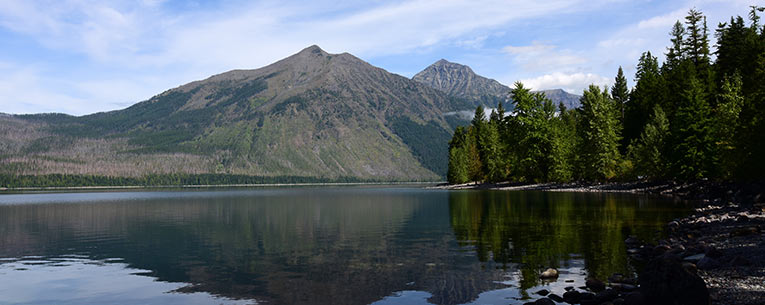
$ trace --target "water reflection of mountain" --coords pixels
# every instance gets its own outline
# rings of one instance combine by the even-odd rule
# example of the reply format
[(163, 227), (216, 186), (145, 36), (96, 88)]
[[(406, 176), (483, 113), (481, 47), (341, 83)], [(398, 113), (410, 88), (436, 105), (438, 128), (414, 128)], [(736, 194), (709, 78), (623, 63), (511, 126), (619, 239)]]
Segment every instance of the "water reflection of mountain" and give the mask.
[(493, 261), (502, 265), (521, 264), (520, 288), (526, 289), (538, 284), (540, 269), (550, 267), (562, 267), (573, 258), (583, 257), (588, 275), (603, 279), (613, 273), (628, 274), (633, 271), (627, 260), (624, 240), (631, 234), (647, 240), (655, 238), (666, 222), (683, 214), (685, 209), (670, 200), (629, 195), (609, 194), (556, 193), (528, 192), (451, 192), (449, 198), (449, 205), (451, 224), (460, 245), (474, 247), (480, 261)]
[(181, 292), (206, 292), (226, 297), (261, 300), (281, 304), (368, 304), (398, 291), (418, 290), (431, 292), (430, 302), (441, 304), (457, 304), (473, 300), (481, 292), (498, 287), (495, 281), (501, 280), (502, 270), (488, 269), (471, 254), (460, 250), (450, 228), (447, 192), (415, 190), (351, 190), (323, 189), (313, 190), (235, 192), (216, 195), (172, 197), (113, 201), (8, 205), (0, 206), (0, 257), (19, 257), (29, 255), (53, 257), (71, 254), (83, 254), (93, 259), (123, 258), (130, 268), (149, 270), (146, 274), (161, 281), (190, 283)]

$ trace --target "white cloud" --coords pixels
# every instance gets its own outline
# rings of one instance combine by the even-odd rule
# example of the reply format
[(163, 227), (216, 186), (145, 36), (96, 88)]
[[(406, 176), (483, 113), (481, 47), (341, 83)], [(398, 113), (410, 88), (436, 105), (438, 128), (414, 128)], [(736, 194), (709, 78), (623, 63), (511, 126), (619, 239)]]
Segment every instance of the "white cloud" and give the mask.
[(86, 100), (76, 98), (66, 94), (62, 94), (45, 90), (39, 90), (44, 82), (40, 72), (34, 68), (26, 67), (18, 67), (10, 65), (4, 65), (0, 70), (0, 102), (3, 106), (1, 111), (7, 113), (26, 113), (49, 112), (57, 112), (80, 113), (80, 109), (87, 108), (88, 104)]
[(483, 47), (486, 40), (489, 36), (487, 35), (479, 35), (481, 36), (473, 37), (468, 39), (462, 40), (458, 40), (455, 44), (458, 46), (473, 49), (477, 49)]
[[(0, 85), (0, 97), (4, 111), (32, 112), (41, 111), (63, 111), (73, 113), (87, 113), (141, 100), (165, 89), (231, 69), (256, 68), (273, 62), (312, 44), (318, 44), (330, 52), (350, 52), (365, 59), (435, 50), (442, 46), (457, 46), (478, 52), (485, 48), (491, 33), (511, 29), (513, 24), (575, 12), (600, 10), (613, 4), (611, 0), (552, 0), (548, 1), (460, 0), (420, 0), (396, 2), (377, 1), (356, 3), (324, 1), (294, 3), (235, 1), (218, 3), (214, 9), (167, 10), (163, 0), (113, 0), (107, 1), (85, 0), (44, 1), (2, 0), (0, 4), (0, 27), (39, 44), (52, 53), (63, 56), (76, 57), (85, 65), (98, 67), (87, 74), (58, 79), (43, 71), (25, 75), (12, 73), (1, 76), (0, 80), (20, 85), (29, 93), (12, 92), (7, 83)], [(551, 86), (557, 82), (545, 80), (545, 76), (568, 75), (572, 80), (577, 75), (605, 75), (622, 63), (628, 76), (641, 51), (650, 50), (659, 55), (664, 52), (671, 24), (695, 4), (709, 16), (710, 28), (734, 14), (745, 14), (755, 1), (690, 0), (677, 6), (681, 9), (640, 21), (603, 37), (603, 41), (590, 43), (586, 49), (538, 41), (527, 45), (511, 45), (502, 49), (522, 71), (508, 70), (513, 73), (511, 80), (522, 78)], [(567, 84), (563, 77), (559, 77), (558, 84)], [(51, 66), (47, 69), (67, 69)]]
[[(578, 1), (553, 0), (542, 3), (520, 1), (512, 3), (500, 0), (473, 1), (469, 0), (442, 1), (438, 0), (421, 0), (391, 3), (380, 2), (348, 4), (340, 11), (334, 2), (287, 3), (275, 2), (224, 2), (212, 10), (170, 11), (162, 6), (162, 0), (122, 1), (67, 0), (46, 2), (0, 0), (0, 27), (22, 35), (59, 54), (79, 57), (84, 63), (97, 67), (92, 74), (64, 80), (44, 77), (25, 83), (26, 89), (39, 94), (4, 94), (0, 98), (16, 104), (5, 111), (29, 112), (54, 110), (81, 114), (125, 104), (125, 100), (147, 98), (150, 92), (158, 93), (167, 88), (235, 68), (257, 68), (273, 62), (312, 44), (318, 44), (330, 52), (349, 52), (365, 58), (411, 53), (439, 45), (457, 45), (467, 48), (480, 48), (486, 39), (485, 33), (498, 31), (511, 22), (579, 9)], [(69, 81), (73, 88), (64, 90), (60, 83)], [(117, 76), (104, 77), (103, 73)]]
[(530, 54), (535, 55), (539, 55), (545, 52), (552, 51), (556, 46), (544, 44), (538, 41), (534, 41), (531, 45), (521, 46), (507, 46), (502, 49), (505, 52), (514, 55), (526, 55)]
[(562, 71), (569, 72), (579, 70), (580, 66), (588, 63), (590, 61), (585, 57), (569, 49), (558, 49), (557, 46), (546, 44), (535, 40), (531, 45), (513, 46), (507, 46), (501, 49), (505, 52), (513, 56), (513, 61), (528, 72), (539, 72), (543, 73), (553, 71)]
[(581, 94), (582, 91), (590, 85), (594, 84), (599, 86), (608, 85), (612, 79), (591, 73), (575, 73), (569, 74), (558, 72), (554, 73), (548, 74), (533, 78), (520, 80), (524, 85), (535, 90), (555, 89), (560, 88), (574, 94)]
[(675, 24), (675, 22), (679, 20), (682, 22), (688, 11), (688, 8), (682, 8), (669, 13), (664, 15), (657, 16), (641, 21), (637, 23), (637, 29), (659, 29), (668, 32), (670, 27)]

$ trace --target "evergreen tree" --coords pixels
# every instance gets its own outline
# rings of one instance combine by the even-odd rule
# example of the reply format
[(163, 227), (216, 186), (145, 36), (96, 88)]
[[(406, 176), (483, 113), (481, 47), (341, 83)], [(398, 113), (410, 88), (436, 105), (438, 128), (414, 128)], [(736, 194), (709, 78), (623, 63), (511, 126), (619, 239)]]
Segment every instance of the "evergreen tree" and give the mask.
[(460, 126), (455, 129), (454, 134), (449, 144), (449, 161), (447, 175), (448, 182), (454, 184), (459, 184), (469, 182), (469, 175), (468, 168), (469, 164), (467, 147), (469, 134), (465, 127)]
[(654, 106), (659, 103), (666, 110), (666, 97), (663, 79), (659, 71), (659, 66), (657, 58), (652, 56), (650, 52), (645, 52), (641, 56), (637, 66), (636, 79), (636, 84), (625, 107), (622, 146), (627, 147), (629, 143), (638, 138), (644, 127)]
[(573, 179), (573, 175), (574, 164), (576, 157), (576, 147), (577, 143), (576, 128), (576, 111), (567, 110), (564, 104), (560, 102), (559, 106), (558, 117), (552, 120), (553, 139), (552, 152), (552, 164), (548, 181), (567, 182)]
[(582, 144), (579, 150), (581, 156), (580, 169), (584, 179), (601, 181), (611, 179), (619, 175), (619, 167), (620, 157), (618, 146), (620, 139), (621, 129), (618, 123), (617, 113), (614, 108), (615, 103), (610, 98), (607, 88), (602, 91), (598, 86), (591, 85), (588, 90), (585, 90), (581, 99), (582, 109), (582, 116), (579, 129)]
[(695, 9), (691, 9), (686, 17), (685, 16), (688, 35), (684, 43), (684, 52), (692, 62), (696, 65), (697, 69), (703, 66), (709, 66), (709, 48), (708, 31), (706, 21), (706, 17), (699, 11)]
[(484, 131), (479, 138), (480, 142), (479, 143), (483, 158), (483, 172), (486, 179), (492, 182), (502, 181), (506, 176), (505, 165), (501, 149), (500, 136), (498, 130), (499, 121), (492, 121), (485, 127)]
[(514, 87), (511, 91), (512, 98), (515, 105), (513, 116), (509, 117), (509, 128), (513, 134), (509, 137), (513, 143), (512, 147), (513, 159), (513, 177), (518, 181), (548, 181), (555, 157), (553, 149), (554, 141), (551, 123), (555, 116), (555, 109), (551, 101), (545, 97), (543, 93), (531, 93), (529, 89), (524, 87), (522, 83), (516, 82)]
[(471, 125), (468, 129), (468, 135), (466, 138), (467, 140), (465, 146), (465, 153), (468, 159), (468, 164), (467, 168), (468, 172), (468, 181), (474, 181), (476, 182), (484, 180), (483, 167), (482, 161), (480, 157), (480, 152), (478, 142), (478, 129)]
[(681, 96), (681, 102), (671, 126), (674, 148), (673, 167), (678, 178), (686, 180), (693, 180), (709, 177), (715, 163), (714, 144), (710, 114), (710, 108), (705, 96), (704, 87), (692, 72), (686, 83), (686, 89)]
[(666, 178), (669, 174), (669, 169), (666, 152), (666, 146), (669, 139), (669, 122), (665, 114), (660, 105), (655, 105), (652, 116), (641, 134), (640, 138), (628, 148), (630, 160), (633, 160), (636, 174), (643, 177), (653, 179)]
[(686, 50), (684, 45), (685, 35), (685, 29), (680, 21), (677, 21), (674, 25), (672, 31), (670, 32), (671, 38), (671, 45), (668, 49), (668, 53), (666, 55), (666, 59), (665, 68), (673, 68), (677, 66), (681, 61), (685, 59), (685, 52)]
[(624, 111), (627, 102), (629, 98), (629, 91), (626, 78), (624, 75), (621, 65), (618, 70), (614, 85), (611, 90), (611, 95), (613, 99), (616, 103), (619, 114), (619, 118), (620, 124), (623, 124), (624, 115)]
[(738, 129), (739, 117), (744, 102), (744, 98), (741, 94), (741, 77), (736, 73), (732, 78), (726, 78), (723, 83), (719, 94), (715, 116), (716, 121), (715, 132), (718, 156), (720, 161), (720, 173), (723, 178), (732, 178), (733, 172), (736, 167), (737, 161), (735, 142), (735, 133)]

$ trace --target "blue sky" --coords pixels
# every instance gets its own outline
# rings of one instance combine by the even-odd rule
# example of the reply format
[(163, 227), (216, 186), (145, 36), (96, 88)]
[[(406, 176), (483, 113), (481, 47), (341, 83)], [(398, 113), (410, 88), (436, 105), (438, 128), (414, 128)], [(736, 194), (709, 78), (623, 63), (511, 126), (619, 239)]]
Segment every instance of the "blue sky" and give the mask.
[(233, 69), (254, 69), (288, 56), (314, 43), (331, 53), (349, 52), (379, 67), (409, 77), (441, 58), (471, 66), (475, 72), (509, 85), (519, 80), (536, 89), (562, 88), (578, 95), (588, 84), (609, 85), (621, 64), (631, 82), (640, 52), (650, 51), (662, 57), (669, 42), (668, 34), (674, 22), (684, 17), (690, 8), (695, 7), (707, 15), (710, 32), (733, 15), (746, 15), (751, 5), (763, 3), (756, 0), (698, 0), (694, 1), (602, 0), (481, 1), (477, 0), (349, 1), (264, 1), (84, 0), (33, 1), (29, 0), (0, 0), (0, 112), (9, 113), (59, 112), (78, 115), (124, 108), (171, 88)]

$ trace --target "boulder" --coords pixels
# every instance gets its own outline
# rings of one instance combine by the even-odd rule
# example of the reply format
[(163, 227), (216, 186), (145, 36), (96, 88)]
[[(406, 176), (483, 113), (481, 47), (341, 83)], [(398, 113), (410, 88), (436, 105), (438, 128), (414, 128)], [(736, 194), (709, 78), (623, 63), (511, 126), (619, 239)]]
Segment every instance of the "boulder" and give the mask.
[(581, 293), (575, 290), (569, 290), (563, 294), (563, 298), (565, 302), (572, 304), (575, 304), (580, 302), (581, 297)]
[(605, 285), (602, 281), (592, 278), (588, 278), (586, 281), (586, 287), (590, 290), (594, 292), (599, 292), (604, 290), (605, 289)]
[(532, 304), (539, 305), (555, 305), (555, 302), (548, 298), (542, 298), (537, 300)]
[(687, 256), (684, 258), (684, 261), (695, 263), (696, 263), (705, 257), (705, 254), (697, 254), (693, 255)]
[(564, 299), (560, 296), (556, 294), (552, 293), (553, 294), (549, 294), (547, 297), (556, 302), (560, 303), (564, 302)]
[[(667, 305), (706, 305), (710, 304), (710, 297), (709, 292), (703, 280), (696, 274), (690, 272), (684, 268), (680, 259), (674, 256), (668, 255), (663, 255), (650, 260), (639, 277), (640, 287), (640, 293), (647, 298), (645, 300), (648, 304)], [(625, 302), (629, 304), (630, 299), (625, 296)]]
[(548, 268), (548, 269), (541, 273), (540, 278), (543, 279), (552, 279), (557, 278), (559, 274), (558, 270), (552, 268)]
[(595, 300), (599, 302), (600, 303), (609, 302), (617, 298), (619, 295), (618, 291), (614, 289), (607, 289), (600, 292), (595, 295)]
[(696, 264), (697, 268), (703, 270), (707, 270), (714, 269), (720, 267), (720, 263), (716, 260), (710, 257), (704, 257)]
[(751, 265), (751, 261), (748, 259), (742, 256), (736, 256), (731, 260), (729, 264), (732, 266), (747, 266)]
[(536, 292), (535, 293), (542, 296), (546, 296), (550, 293), (549, 291), (545, 289), (542, 289)]
[(639, 292), (633, 292), (624, 296), (624, 299), (622, 304), (627, 305), (648, 305), (645, 300), (645, 297)]

